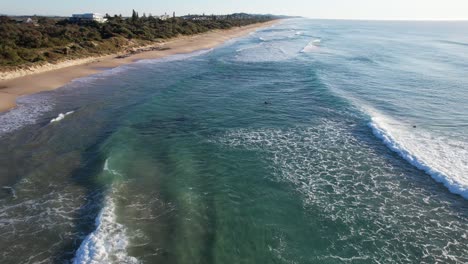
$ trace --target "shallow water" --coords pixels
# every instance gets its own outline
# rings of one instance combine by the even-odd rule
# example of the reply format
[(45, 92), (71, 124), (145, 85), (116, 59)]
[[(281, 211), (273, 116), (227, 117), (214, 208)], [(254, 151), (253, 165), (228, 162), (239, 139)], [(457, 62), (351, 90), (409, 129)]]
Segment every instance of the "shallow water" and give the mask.
[(289, 20), (214, 49), (157, 60), (146, 60), (75, 81), (59, 90), (23, 98), (19, 108), (0, 116), (0, 233), (1, 263), (355, 263), (468, 263), (468, 206), (466, 201), (468, 184), (468, 110), (466, 106), (468, 81), (464, 75), (468, 67), (467, 22), (361, 22), (306, 20)]

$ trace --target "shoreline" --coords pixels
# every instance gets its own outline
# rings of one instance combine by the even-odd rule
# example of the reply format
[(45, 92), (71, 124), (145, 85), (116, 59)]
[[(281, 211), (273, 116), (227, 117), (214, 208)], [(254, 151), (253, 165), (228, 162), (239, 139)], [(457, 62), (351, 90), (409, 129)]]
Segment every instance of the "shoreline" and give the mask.
[(153, 45), (140, 47), (129, 53), (118, 53), (104, 56), (65, 61), (57, 64), (50, 64), (36, 67), (36, 69), (5, 73), (1, 75), (3, 79), (0, 79), (0, 114), (16, 107), (16, 101), (18, 97), (56, 89), (60, 88), (73, 80), (102, 72), (119, 66), (128, 64), (145, 59), (157, 59), (173, 55), (190, 53), (200, 50), (214, 48), (232, 39), (244, 36), (259, 29), (278, 23), (279, 19), (267, 22), (238, 27), (226, 30), (217, 30), (190, 36), (183, 36), (171, 39), (162, 43), (156, 43)]

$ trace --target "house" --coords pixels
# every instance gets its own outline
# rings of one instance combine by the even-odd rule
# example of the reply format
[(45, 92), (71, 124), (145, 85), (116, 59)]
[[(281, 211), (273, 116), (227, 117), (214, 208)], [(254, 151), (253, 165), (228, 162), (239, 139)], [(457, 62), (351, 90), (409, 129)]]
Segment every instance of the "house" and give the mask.
[(39, 26), (38, 22), (37, 21), (32, 19), (33, 18), (28, 18), (24, 20), (23, 19), (22, 23), (35, 26)]
[(170, 18), (169, 14), (168, 16), (167, 13), (166, 13), (163, 15), (159, 16), (159, 19), (162, 20), (166, 20)]
[(204, 14), (202, 15), (187, 15), (182, 17), (183, 19), (188, 20), (198, 21), (207, 20), (214, 20), (214, 16), (205, 16)]
[(101, 23), (103, 23), (107, 21), (107, 19), (103, 17), (103, 15), (96, 13), (87, 13), (83, 14), (73, 14), (71, 18), (72, 21), (95, 21)]

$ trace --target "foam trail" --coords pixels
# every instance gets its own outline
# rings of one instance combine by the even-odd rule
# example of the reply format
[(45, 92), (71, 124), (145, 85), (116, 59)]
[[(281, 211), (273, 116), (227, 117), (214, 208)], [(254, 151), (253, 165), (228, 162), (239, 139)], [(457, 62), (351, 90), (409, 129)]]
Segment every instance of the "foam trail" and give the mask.
[(109, 163), (109, 159), (106, 159), (103, 170), (117, 176), (122, 176), (118, 171), (110, 168)]
[[(103, 208), (96, 219), (95, 223), (96, 229), (90, 234), (84, 240), (77, 251), (73, 263), (76, 264), (90, 264), (113, 263), (140, 263), (137, 259), (127, 255), (127, 248), (129, 244), (125, 226), (117, 222), (115, 213), (116, 209), (116, 205), (113, 198), (114, 194), (117, 190), (117, 186), (114, 184), (112, 188), (105, 198)], [(114, 170), (110, 169), (108, 161), (107, 159), (104, 166), (104, 171), (116, 175), (121, 175)]]
[(72, 111), (65, 113), (66, 114), (61, 113), (55, 118), (50, 121), (50, 123), (58, 122), (64, 119), (65, 119), (65, 117), (74, 113), (74, 111)]
[[(429, 134), (422, 132), (410, 132), (400, 127), (408, 127), (408, 125), (400, 124), (396, 121), (372, 111), (373, 116), (369, 126), (372, 130), (374, 135), (383, 141), (384, 144), (404, 159), (414, 166), (430, 175), (436, 181), (442, 183), (448, 188), (450, 192), (460, 195), (468, 200), (468, 180), (466, 176), (468, 172), (468, 165), (466, 161), (468, 158), (468, 151), (464, 143), (446, 139), (439, 139)], [(452, 148), (457, 145), (460, 148)]]

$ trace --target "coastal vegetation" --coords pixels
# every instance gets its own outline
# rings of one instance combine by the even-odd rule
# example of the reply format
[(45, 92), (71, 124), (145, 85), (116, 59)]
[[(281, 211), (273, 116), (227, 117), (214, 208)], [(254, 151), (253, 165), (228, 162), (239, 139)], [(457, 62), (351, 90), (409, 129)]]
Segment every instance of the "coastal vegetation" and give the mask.
[(237, 14), (222, 16), (199, 16), (173, 17), (165, 19), (144, 14), (140, 15), (134, 10), (131, 17), (124, 17), (120, 15), (106, 15), (107, 22), (101, 23), (94, 21), (76, 21), (64, 18), (33, 17), (25, 21), (18, 21), (6, 16), (0, 16), (0, 69), (6, 70), (15, 68), (35, 65), (47, 62), (54, 63), (64, 60), (82, 58), (124, 52), (130, 49), (164, 41), (164, 40), (182, 35), (191, 35), (205, 32), (216, 29), (227, 29), (271, 20), (276, 18), (268, 15), (257, 15)]

